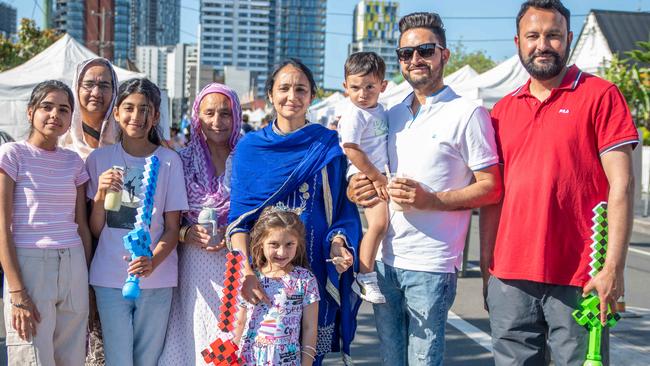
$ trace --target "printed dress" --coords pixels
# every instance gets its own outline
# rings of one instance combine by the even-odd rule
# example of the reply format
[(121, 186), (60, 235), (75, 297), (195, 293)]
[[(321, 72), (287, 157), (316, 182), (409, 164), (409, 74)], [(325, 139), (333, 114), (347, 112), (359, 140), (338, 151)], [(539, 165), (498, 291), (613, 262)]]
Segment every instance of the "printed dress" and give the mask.
[(241, 346), (241, 352), (246, 361), (246, 365), (267, 366), (300, 366), (301, 355), (300, 338), (303, 308), (320, 300), (316, 278), (308, 270), (296, 266), (291, 272), (279, 278), (271, 278), (258, 273), (258, 277), (266, 293), (273, 303), (270, 305), (263, 303), (256, 305), (242, 303), (247, 309), (247, 322), (242, 335)]

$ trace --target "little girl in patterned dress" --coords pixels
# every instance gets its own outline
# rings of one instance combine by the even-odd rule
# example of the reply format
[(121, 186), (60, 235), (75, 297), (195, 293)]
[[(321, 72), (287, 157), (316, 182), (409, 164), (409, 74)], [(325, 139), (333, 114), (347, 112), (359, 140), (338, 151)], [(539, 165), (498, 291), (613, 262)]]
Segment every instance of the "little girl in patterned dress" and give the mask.
[(251, 235), (251, 252), (252, 262), (260, 283), (271, 303), (259, 302), (255, 305), (242, 302), (238, 316), (238, 323), (234, 338), (239, 344), (246, 365), (269, 366), (278, 366), (312, 365), (316, 354), (319, 294), (316, 279), (307, 268), (305, 241), (305, 228), (298, 215), (292, 212), (269, 207), (263, 212), (253, 228)]

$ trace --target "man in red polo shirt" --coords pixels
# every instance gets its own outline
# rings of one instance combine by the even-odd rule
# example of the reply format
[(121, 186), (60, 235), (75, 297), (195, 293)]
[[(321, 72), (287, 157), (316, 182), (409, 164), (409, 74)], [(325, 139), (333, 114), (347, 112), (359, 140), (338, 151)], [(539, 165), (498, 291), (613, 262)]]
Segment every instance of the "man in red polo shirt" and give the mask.
[[(589, 335), (571, 316), (583, 295), (595, 291), (601, 299), (601, 310), (608, 304), (615, 306), (616, 299), (623, 294), (623, 273), (632, 220), (633, 179), (630, 153), (639, 139), (623, 96), (615, 85), (566, 64), (573, 35), (569, 30), (570, 13), (559, 0), (531, 0), (524, 3), (517, 18), (517, 33), (515, 40), (522, 63), (530, 75), (529, 81), (496, 104), (492, 115), (503, 172), (505, 193), (502, 205), (486, 207), (481, 212), (481, 261), (492, 333), (496, 365), (544, 365), (547, 343), (557, 365), (583, 365)], [(591, 259), (596, 211), (605, 204), (608, 210), (609, 242), (604, 268), (598, 274), (592, 273)]]

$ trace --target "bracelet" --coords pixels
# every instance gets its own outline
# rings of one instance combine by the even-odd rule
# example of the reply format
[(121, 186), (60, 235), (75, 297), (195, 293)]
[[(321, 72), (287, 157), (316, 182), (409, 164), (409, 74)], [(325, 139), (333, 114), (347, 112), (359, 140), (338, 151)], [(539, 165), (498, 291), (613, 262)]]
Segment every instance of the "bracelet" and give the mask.
[(15, 307), (20, 309), (27, 310), (31, 310), (26, 304), (20, 303), (15, 303), (10, 300), (10, 304)]
[(7, 292), (11, 294), (15, 293), (19, 293), (24, 291), (26, 290), (24, 287), (19, 290), (10, 290)]
[(182, 226), (179, 232), (179, 241), (184, 243), (186, 238), (186, 235), (189, 230), (191, 227), (191, 225), (185, 225), (187, 226)]
[(316, 355), (317, 352), (316, 350), (315, 347), (308, 345), (303, 345), (302, 348), (304, 349), (313, 350)]
[(307, 352), (303, 350), (302, 352), (301, 350), (301, 353), (307, 355), (309, 357), (314, 361), (315, 361), (315, 356), (314, 356)]

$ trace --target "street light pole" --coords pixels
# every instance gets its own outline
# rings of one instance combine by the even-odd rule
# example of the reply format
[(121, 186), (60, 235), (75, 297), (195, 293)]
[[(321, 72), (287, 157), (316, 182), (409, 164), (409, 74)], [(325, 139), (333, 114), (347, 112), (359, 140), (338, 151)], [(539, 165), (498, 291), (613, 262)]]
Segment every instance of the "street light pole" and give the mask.
[(106, 17), (106, 16), (110, 15), (106, 11), (106, 7), (102, 7), (101, 12), (98, 13), (92, 9), (91, 14), (93, 16), (97, 16), (100, 21), (100, 35), (98, 43), (98, 49), (100, 57), (104, 57), (104, 48), (107, 47), (107, 43), (105, 40)]

